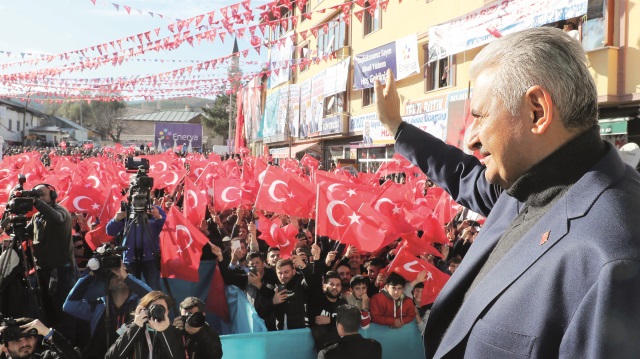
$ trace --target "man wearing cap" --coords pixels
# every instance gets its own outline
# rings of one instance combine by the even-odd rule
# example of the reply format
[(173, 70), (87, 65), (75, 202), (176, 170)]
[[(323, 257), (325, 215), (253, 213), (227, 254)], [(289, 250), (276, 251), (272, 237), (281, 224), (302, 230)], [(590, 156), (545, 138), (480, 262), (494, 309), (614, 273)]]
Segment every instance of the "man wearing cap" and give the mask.
[(469, 70), (474, 89), (470, 107), (473, 121), (466, 133), (466, 146), (484, 156), (484, 165), (477, 159), (403, 121), (400, 115), (400, 102), (392, 74), (388, 71), (385, 90), (378, 81), (375, 88), (380, 122), (396, 137), (395, 149), (451, 195), (456, 202), (487, 217), (482, 230), (459, 267), (444, 287), (433, 305), (424, 333), (426, 358), (503, 358), (510, 357), (543, 358), (636, 358), (640, 357), (640, 241), (640, 174), (622, 161), (616, 149), (600, 139), (598, 124), (598, 94), (581, 45), (558, 29), (545, 27), (525, 30), (496, 39), (476, 56)]

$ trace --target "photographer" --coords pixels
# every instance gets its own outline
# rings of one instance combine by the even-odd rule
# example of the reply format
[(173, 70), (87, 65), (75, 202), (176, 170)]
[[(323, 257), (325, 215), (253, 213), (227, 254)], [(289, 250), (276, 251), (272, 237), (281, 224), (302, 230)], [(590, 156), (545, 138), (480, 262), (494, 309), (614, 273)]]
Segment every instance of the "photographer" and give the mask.
[(109, 359), (140, 359), (144, 358), (165, 359), (186, 359), (185, 352), (180, 333), (176, 328), (172, 326), (168, 316), (168, 308), (172, 301), (170, 297), (159, 291), (152, 291), (143, 297), (135, 311), (134, 321), (130, 324), (124, 332), (109, 349), (104, 358)]
[(38, 212), (32, 218), (26, 229), (27, 233), (33, 233), (33, 253), (38, 275), (44, 309), (49, 324), (55, 326), (68, 338), (75, 338), (75, 327), (73, 318), (65, 314), (62, 310), (62, 306), (69, 292), (77, 279), (77, 272), (73, 252), (72, 229), (72, 218), (67, 209), (56, 203), (57, 194), (53, 186), (46, 184), (39, 184), (34, 187), (34, 192), (40, 192), (39, 198), (34, 199), (34, 206)]
[[(111, 269), (106, 273), (92, 271), (77, 282), (64, 304), (63, 310), (77, 318), (90, 322), (91, 338), (87, 346), (83, 349), (82, 354), (84, 359), (102, 358), (107, 350), (116, 340), (120, 332), (126, 328), (125, 324), (133, 319), (132, 314), (135, 310), (140, 299), (150, 292), (151, 288), (136, 278), (126, 272), (125, 268), (122, 263), (120, 268)], [(104, 295), (104, 287), (108, 280), (108, 287), (109, 319), (108, 328), (105, 324), (107, 299)]]
[(173, 324), (175, 327), (183, 332), (183, 338), (189, 358), (203, 358), (218, 359), (222, 358), (223, 353), (219, 334), (212, 329), (205, 321), (205, 305), (198, 297), (188, 297), (180, 303), (181, 316), (175, 318)]
[[(0, 338), (1, 336), (0, 350), (2, 354), (0, 358), (21, 359), (79, 359), (78, 355), (73, 348), (63, 336), (52, 328), (47, 328), (41, 321), (28, 318), (21, 318), (16, 320), (6, 319), (0, 324)], [(43, 345), (48, 346), (50, 349), (37, 350), (38, 336), (43, 336)]]
[[(145, 283), (155, 290), (160, 289), (159, 250), (159, 236), (166, 219), (166, 214), (158, 205), (152, 205), (150, 209), (146, 211), (148, 222), (148, 228), (142, 223), (127, 223), (126, 219), (127, 215), (127, 211), (123, 208), (117, 212), (114, 218), (110, 220), (106, 227), (107, 234), (114, 237), (123, 234), (124, 238), (122, 245), (128, 248), (124, 253), (124, 262), (128, 272), (140, 279), (144, 278)], [(130, 224), (130, 228), (128, 233), (124, 233), (125, 226)]]

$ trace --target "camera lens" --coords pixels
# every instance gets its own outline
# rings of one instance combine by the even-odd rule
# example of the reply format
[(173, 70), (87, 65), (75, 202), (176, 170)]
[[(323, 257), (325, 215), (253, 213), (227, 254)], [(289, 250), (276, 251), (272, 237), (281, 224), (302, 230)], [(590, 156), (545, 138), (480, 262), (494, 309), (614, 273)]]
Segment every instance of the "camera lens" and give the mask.
[(164, 321), (166, 312), (166, 308), (164, 306), (155, 304), (149, 307), (149, 315), (150, 319), (154, 319), (158, 321)]
[(201, 312), (197, 312), (188, 316), (185, 323), (191, 327), (196, 328), (202, 327), (205, 323), (205, 315)]

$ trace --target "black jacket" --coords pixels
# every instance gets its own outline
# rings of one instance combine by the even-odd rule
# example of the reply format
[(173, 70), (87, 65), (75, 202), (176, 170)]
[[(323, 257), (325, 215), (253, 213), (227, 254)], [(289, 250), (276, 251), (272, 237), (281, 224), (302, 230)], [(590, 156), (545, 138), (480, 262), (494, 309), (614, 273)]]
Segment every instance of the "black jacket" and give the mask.
[[(145, 334), (146, 328), (142, 328), (132, 323), (124, 334), (118, 338), (116, 342), (111, 346), (105, 356), (105, 359), (147, 359), (149, 356), (149, 349)], [(185, 359), (185, 351), (180, 332), (174, 326), (169, 326), (164, 332), (149, 332), (150, 339), (153, 347), (153, 359)]]
[(223, 354), (220, 338), (216, 332), (206, 324), (199, 332), (194, 335), (184, 334), (184, 341), (187, 346), (187, 351), (189, 354), (189, 359), (218, 359), (222, 358)]
[(310, 265), (303, 270), (304, 276), (299, 273), (295, 274), (291, 280), (286, 285), (288, 295), (288, 299), (283, 303), (277, 305), (273, 305), (275, 316), (277, 330), (283, 330), (285, 326), (285, 314), (286, 316), (286, 323), (287, 329), (296, 329), (308, 327), (308, 319), (307, 306), (309, 302), (309, 287), (307, 278), (311, 276), (312, 269)]
[(382, 359), (382, 348), (380, 343), (372, 339), (365, 339), (359, 333), (342, 337), (336, 344), (334, 344), (319, 352), (318, 359)]

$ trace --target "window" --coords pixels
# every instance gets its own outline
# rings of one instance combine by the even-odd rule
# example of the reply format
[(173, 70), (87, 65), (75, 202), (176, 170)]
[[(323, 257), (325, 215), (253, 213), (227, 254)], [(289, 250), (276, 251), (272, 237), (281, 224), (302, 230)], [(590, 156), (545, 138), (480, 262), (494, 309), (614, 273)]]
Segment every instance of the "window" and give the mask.
[(18, 131), (22, 130), (20, 128), (20, 123), (21, 122), (17, 121), (17, 131)]
[(323, 117), (343, 113), (345, 110), (346, 96), (346, 92), (342, 92), (337, 94), (329, 96), (324, 98), (324, 104)]
[(423, 45), (425, 55), (424, 59), (425, 67), (424, 77), (425, 79), (425, 91), (430, 91), (454, 85), (454, 56), (451, 56), (428, 63), (428, 44)]
[[(299, 59), (301, 60), (303, 59), (308, 60), (312, 57), (311, 56), (309, 45), (309, 42), (308, 42), (301, 46), (301, 51), (299, 54)], [(305, 62), (301, 61), (298, 61), (299, 65), (299, 72), (302, 72), (308, 70), (310, 66), (310, 63)]]
[(319, 28), (317, 40), (318, 44), (318, 57), (323, 57), (332, 53), (345, 46), (348, 46), (348, 41), (346, 36), (347, 32), (346, 25), (343, 21), (340, 21), (340, 15), (338, 15), (327, 22), (327, 32), (324, 31), (324, 26)]
[(363, 107), (375, 104), (375, 100), (376, 101), (374, 88), (368, 88), (362, 90), (362, 100), (363, 104), (362, 105)]
[(370, 3), (365, 1), (365, 5), (364, 20), (363, 22), (364, 26), (364, 36), (369, 34), (380, 29), (381, 27), (381, 10), (380, 6), (376, 6), (375, 10), (373, 12), (373, 16), (371, 15), (370, 11)]
[[(312, 0), (307, 0), (301, 8), (299, 8), (301, 14), (306, 14), (310, 12), (310, 1)], [(301, 16), (301, 18), (300, 22), (303, 22), (307, 20), (308, 19), (304, 16)], [(298, 2), (297, 4), (299, 4)]]
[(8, 130), (11, 131), (12, 131), (12, 121), (13, 120), (9, 119), (8, 124)]

